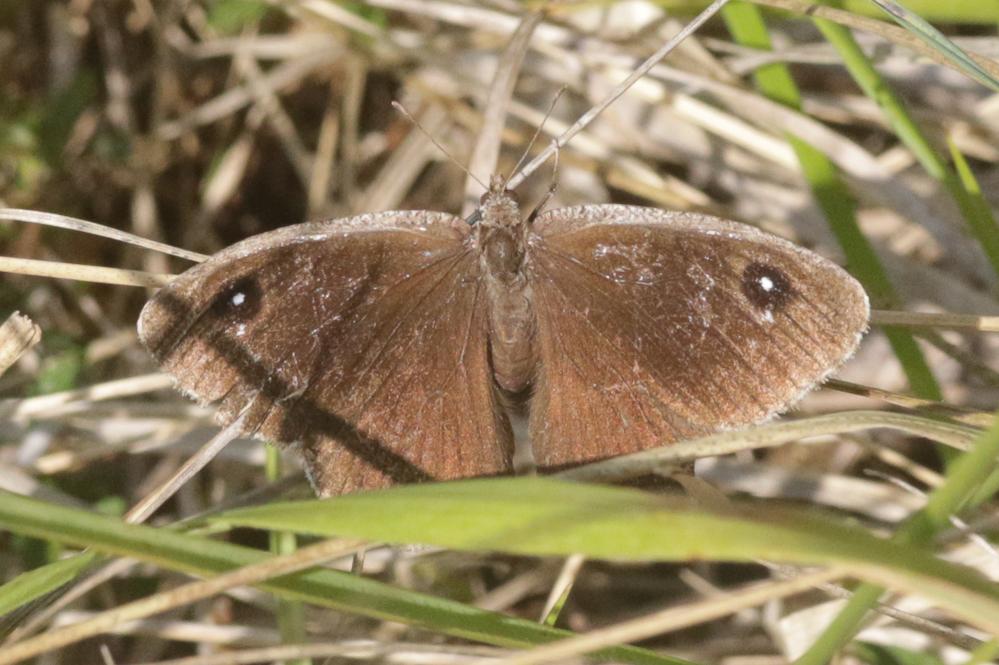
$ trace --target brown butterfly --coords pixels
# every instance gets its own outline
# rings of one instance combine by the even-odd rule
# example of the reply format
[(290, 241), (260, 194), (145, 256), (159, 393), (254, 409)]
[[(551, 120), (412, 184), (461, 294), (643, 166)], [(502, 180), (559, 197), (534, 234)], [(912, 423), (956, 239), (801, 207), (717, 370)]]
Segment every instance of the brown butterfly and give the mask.
[(300, 442), (310, 480), (321, 497), (424, 480), (510, 473), (513, 438), (503, 402), (528, 399), (531, 443), (538, 467), (548, 471), (762, 421), (787, 408), (852, 354), (868, 324), (868, 299), (858, 282), (823, 257), (751, 227), (709, 216), (622, 205), (593, 205), (550, 210), (525, 221), (502, 178), (494, 178), (472, 223), (443, 212), (393, 211), (291, 226), (241, 241), (177, 277), (146, 304), (139, 322), (140, 339), (183, 391), (202, 403), (219, 402), (218, 420), (226, 425), (242, 415), (245, 433), (280, 442)]

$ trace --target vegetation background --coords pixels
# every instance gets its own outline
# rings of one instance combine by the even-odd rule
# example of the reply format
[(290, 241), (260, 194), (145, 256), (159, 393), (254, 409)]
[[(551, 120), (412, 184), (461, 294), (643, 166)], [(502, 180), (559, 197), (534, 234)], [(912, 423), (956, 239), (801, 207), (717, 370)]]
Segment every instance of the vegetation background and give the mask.
[[(0, 255), (48, 263), (3, 263), (0, 314), (20, 310), (37, 324), (41, 338), (0, 379), (0, 488), (34, 500), (0, 493), (0, 604), (21, 643), (58, 634), (43, 627), (97, 619), (151, 593), (174, 602), (167, 611), (57, 644), (40, 662), (237, 662), (355, 659), (414, 663), (567, 657), (630, 641), (645, 648), (604, 653), (627, 662), (823, 662), (835, 652), (847, 662), (985, 663), (997, 653), (999, 590), (957, 563), (997, 580), (995, 432), (982, 435), (997, 405), (996, 330), (999, 235), (993, 217), (999, 189), (999, 99), (987, 79), (999, 70), (999, 4), (991, 0), (905, 3), (973, 57), (963, 59), (911, 16), (897, 24), (876, 3), (765, 0), (729, 5), (562, 150), (555, 205), (618, 202), (703, 211), (761, 226), (844, 263), (863, 281), (878, 312), (874, 328), (832, 389), (813, 393), (788, 419), (794, 427), (716, 440), (738, 454), (697, 461), (698, 482), (680, 474), (668, 493), (696, 498), (651, 504), (639, 493), (539, 483), (459, 487), (450, 495), (416, 491), (332, 502), (320, 527), (315, 504), (218, 521), (207, 517), (225, 508), (309, 495), (294, 458), (249, 441), (234, 441), (150, 518), (151, 527), (120, 527), (119, 518), (167, 479), (214, 433), (209, 413), (176, 396), (137, 343), (133, 323), (150, 290), (100, 281), (65, 263), (174, 274), (191, 263), (83, 231), (9, 221), (0, 226)], [(463, 171), (390, 106), (396, 99), (463, 164), (483, 129), (483, 104), (504, 49), (530, 6), (518, 2), (257, 0), (6, 0), (0, 4), (0, 205), (72, 216), (207, 255), (246, 236), (300, 221), (394, 208), (461, 211), (466, 195)], [(535, 153), (596, 102), (708, 3), (706, 1), (553, 2), (532, 35), (503, 130), (500, 172), (509, 173), (564, 85)], [(353, 540), (310, 556), (333, 560), (322, 574), (259, 585), (279, 571), (230, 582), (187, 602), (175, 591), (197, 578), (260, 562), (259, 549), (295, 557), (293, 535), (231, 527), (237, 523), (365, 539), (364, 557)], [(97, 555), (113, 555), (117, 567), (44, 623), (28, 621), (22, 609), (98, 564)], [(564, 636), (549, 627), (598, 636), (561, 654), (517, 650)], [(543, 168), (520, 188), (523, 201), (539, 201), (551, 179)], [(609, 504), (621, 509), (608, 523), (580, 520)], [(895, 590), (876, 614), (865, 613), (881, 595), (872, 582)], [(521, 542), (500, 537), (515, 527), (536, 530)], [(539, 519), (559, 522), (552, 533), (536, 532)], [(380, 542), (423, 543), (437, 547), (384, 547)], [(824, 572), (773, 563), (821, 564)]]

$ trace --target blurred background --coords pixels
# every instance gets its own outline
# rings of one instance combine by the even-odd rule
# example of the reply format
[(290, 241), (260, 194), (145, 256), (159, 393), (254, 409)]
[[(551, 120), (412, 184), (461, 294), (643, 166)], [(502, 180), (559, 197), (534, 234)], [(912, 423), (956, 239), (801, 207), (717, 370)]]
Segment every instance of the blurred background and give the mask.
[[(64, 214), (206, 254), (256, 233), (304, 221), (388, 209), (462, 210), (466, 175), (390, 104), (396, 99), (463, 165), (483, 124), (483, 104), (504, 47), (530, 3), (384, 0), (375, 2), (217, 0), (4, 0), (0, 5), (0, 206)], [(706, 212), (765, 228), (845, 264), (864, 281), (877, 308), (986, 315), (999, 313), (995, 297), (999, 256), (990, 249), (989, 211), (999, 202), (999, 97), (890, 21), (872, 2), (843, 3), (856, 41), (854, 55), (803, 13), (806, 3), (772, 2), (763, 15), (771, 49), (754, 37), (743, 9), (710, 21), (561, 152), (557, 194), (548, 206), (613, 202)], [(134, 321), (149, 292), (139, 288), (8, 273), (0, 275), (0, 314), (19, 310), (39, 324), (43, 339), (0, 379), (0, 485), (120, 515), (212, 434), (210, 411), (196, 407), (160, 383), (110, 384), (156, 372), (135, 338)], [(499, 172), (509, 174), (561, 88), (565, 88), (531, 153), (537, 153), (707, 4), (692, 2), (553, 3), (532, 37), (507, 115)], [(885, 475), (910, 474), (869, 451), (873, 441), (939, 470), (935, 453), (917, 438), (882, 432), (703, 465), (702, 472), (724, 490), (832, 507), (874, 524), (892, 524), (920, 503)], [(995, 337), (942, 331), (887, 337), (877, 328), (838, 378), (986, 412), (996, 408)], [(527, 617), (536, 617), (562, 564), (554, 560), (383, 550), (369, 554), (364, 572), (404, 585)], [(587, 564), (580, 573), (558, 625), (583, 631), (767, 573), (755, 566)], [(277, 641), (263, 596), (221, 597), (174, 618), (191, 621), (192, 634), (151, 627), (135, 629), (147, 637), (104, 640), (124, 663)], [(190, 263), (86, 233), (8, 221), (0, 224), (0, 255), (175, 274)], [(807, 633), (754, 610), (651, 643), (713, 662), (780, 662)], [(161, 524), (199, 513), (265, 485), (262, 444), (237, 441), (156, 516)], [(906, 3), (972, 54), (999, 59), (999, 8), (992, 2), (912, 2)], [(315, 634), (440, 643), (441, 637), (370, 620), (322, 613), (308, 627)], [(172, 582), (170, 573), (136, 568), (128, 577), (79, 603), (75, 612), (91, 612)], [(51, 545), (2, 533), (0, 567), (10, 577), (59, 555)], [(863, 90), (849, 70), (851, 56), (877, 68), (874, 85), (893, 90), (914, 131)], [(826, 390), (808, 397), (798, 413), (884, 405), (883, 401)], [(541, 199), (552, 179), (550, 164), (536, 172), (518, 191), (526, 209)], [(964, 164), (983, 193), (970, 210), (955, 175)], [(43, 395), (108, 384), (107, 394), (66, 393), (54, 402), (37, 401)], [(257, 626), (249, 633), (212, 637), (210, 626)], [(928, 649), (932, 639), (917, 633), (912, 649)], [(87, 663), (97, 659), (96, 642), (86, 643)], [(294, 456), (286, 456), (287, 473), (298, 479)], [(82, 662), (69, 652), (46, 662)], [(808, 162), (797, 140), (819, 153)]]

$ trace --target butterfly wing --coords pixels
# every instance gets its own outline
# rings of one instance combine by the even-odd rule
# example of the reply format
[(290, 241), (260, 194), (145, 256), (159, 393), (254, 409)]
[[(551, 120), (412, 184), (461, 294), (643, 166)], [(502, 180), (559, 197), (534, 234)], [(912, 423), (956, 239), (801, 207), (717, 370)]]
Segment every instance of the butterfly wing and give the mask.
[(811, 252), (747, 226), (706, 216), (626, 206), (601, 205), (553, 210), (538, 216), (528, 242), (528, 267), (537, 315), (541, 365), (531, 409), (531, 440), (538, 466), (550, 469), (641, 450), (716, 431), (762, 421), (787, 407), (851, 355), (867, 325), (868, 303), (861, 286), (841, 268)]
[(244, 433), (281, 442), (301, 442), (307, 472), (319, 495), (327, 496), (398, 483), (504, 473), (510, 469), (511, 441), (508, 424), (496, 401), (488, 361), (486, 303), (479, 287), (477, 256), (469, 250), (467, 225), (457, 217), (431, 212), (393, 212), (288, 227), (238, 243), (174, 279), (148, 302), (139, 320), (140, 338), (178, 387), (201, 403), (219, 402), (217, 420), (226, 425), (242, 415)]

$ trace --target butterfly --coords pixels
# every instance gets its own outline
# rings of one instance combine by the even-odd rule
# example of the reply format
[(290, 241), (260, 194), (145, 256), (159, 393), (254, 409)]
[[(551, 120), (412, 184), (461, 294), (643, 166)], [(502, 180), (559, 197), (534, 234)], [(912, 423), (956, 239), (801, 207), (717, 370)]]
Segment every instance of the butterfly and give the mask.
[(538, 469), (550, 471), (763, 421), (786, 409), (852, 355), (868, 325), (869, 307), (864, 289), (847, 272), (823, 257), (753, 227), (705, 215), (625, 205), (582, 205), (525, 216), (501, 177), (494, 177), (472, 221), (438, 211), (390, 211), (290, 226), (241, 241), (176, 277), (147, 303), (138, 321), (141, 341), (181, 390), (203, 404), (218, 402), (217, 421), (226, 425), (240, 417), (244, 434), (300, 446), (309, 479), (321, 497), (411, 482), (506, 474), (512, 471), (513, 439), (506, 406), (527, 402), (531, 445)]

